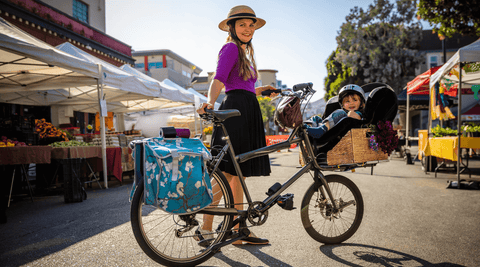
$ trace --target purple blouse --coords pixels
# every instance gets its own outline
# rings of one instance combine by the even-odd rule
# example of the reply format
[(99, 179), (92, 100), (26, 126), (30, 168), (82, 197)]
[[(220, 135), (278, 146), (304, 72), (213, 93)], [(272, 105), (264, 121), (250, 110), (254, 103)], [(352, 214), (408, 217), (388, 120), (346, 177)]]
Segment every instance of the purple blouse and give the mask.
[(220, 51), (218, 61), (215, 79), (221, 81), (225, 86), (225, 91), (227, 92), (232, 90), (241, 89), (246, 90), (250, 92), (255, 93), (255, 83), (257, 79), (256, 77), (252, 77), (246, 81), (240, 76), (236, 64), (238, 61), (238, 49), (235, 43), (228, 42), (224, 45)]

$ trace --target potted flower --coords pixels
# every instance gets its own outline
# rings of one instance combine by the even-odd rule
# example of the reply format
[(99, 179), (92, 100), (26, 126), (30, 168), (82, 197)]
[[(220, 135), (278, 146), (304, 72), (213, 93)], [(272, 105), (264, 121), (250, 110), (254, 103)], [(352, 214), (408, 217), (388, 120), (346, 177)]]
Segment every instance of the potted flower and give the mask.
[(203, 129), (203, 133), (205, 138), (204, 139), (205, 142), (209, 144), (211, 143), (211, 141), (213, 130), (213, 126), (209, 126)]

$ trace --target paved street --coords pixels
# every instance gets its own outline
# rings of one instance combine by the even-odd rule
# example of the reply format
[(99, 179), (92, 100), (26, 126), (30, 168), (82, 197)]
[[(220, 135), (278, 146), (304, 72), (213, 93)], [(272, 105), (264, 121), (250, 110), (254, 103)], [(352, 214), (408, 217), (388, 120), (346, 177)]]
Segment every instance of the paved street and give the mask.
[[(295, 211), (286, 211), (276, 206), (270, 210), (267, 222), (263, 226), (252, 229), (258, 236), (268, 238), (271, 243), (265, 246), (227, 246), (202, 266), (480, 266), (480, 190), (446, 189), (447, 180), (456, 180), (456, 174), (441, 172), (436, 179), (433, 173), (425, 175), (418, 161), (413, 165), (406, 165), (403, 159), (393, 156), (390, 162), (379, 164), (374, 170), (374, 175), (370, 175), (370, 169), (359, 169), (355, 172), (342, 173), (355, 182), (364, 196), (365, 212), (362, 224), (354, 236), (341, 245), (326, 246), (311, 239), (303, 228), (298, 208), (304, 193), (313, 180), (307, 174), (303, 177), (286, 192), (295, 194)], [(135, 241), (130, 225), (128, 197), (132, 182), (128, 180), (123, 186), (112, 180), (109, 190), (88, 189), (88, 199), (81, 203), (65, 204), (62, 196), (36, 197), (33, 203), (27, 198), (14, 202), (7, 211), (8, 223), (0, 225), (0, 266), (159, 266), (144, 254)], [(282, 151), (272, 154), (273, 172), (271, 176), (246, 179), (254, 199), (263, 199), (269, 186), (276, 182), (283, 182), (298, 170), (298, 149), (291, 152)], [(480, 178), (480, 163), (472, 160), (474, 176)]]

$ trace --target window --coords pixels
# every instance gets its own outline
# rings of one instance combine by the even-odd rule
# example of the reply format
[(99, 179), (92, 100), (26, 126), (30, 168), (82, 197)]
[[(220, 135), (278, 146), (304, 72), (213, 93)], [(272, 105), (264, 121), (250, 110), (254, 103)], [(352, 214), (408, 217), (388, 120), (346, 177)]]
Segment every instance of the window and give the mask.
[(145, 64), (143, 63), (136, 63), (135, 66), (135, 68), (142, 69), (146, 68), (145, 67)]
[(73, 17), (83, 22), (88, 23), (88, 5), (82, 2), (77, 0), (73, 0)]

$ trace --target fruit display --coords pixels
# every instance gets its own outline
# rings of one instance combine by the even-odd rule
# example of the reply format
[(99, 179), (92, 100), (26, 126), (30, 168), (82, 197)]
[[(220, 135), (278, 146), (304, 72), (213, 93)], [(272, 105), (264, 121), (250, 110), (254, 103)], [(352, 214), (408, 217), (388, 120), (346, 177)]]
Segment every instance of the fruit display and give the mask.
[(0, 142), (0, 147), (6, 147), (23, 146), (27, 146), (25, 142), (20, 142), (16, 140), (12, 140), (7, 138), (6, 136), (2, 136)]
[(72, 141), (63, 141), (55, 142), (51, 144), (50, 145), (50, 146), (55, 147), (71, 147), (88, 146), (93, 146), (93, 144), (91, 144), (74, 140), (70, 140)]
[(35, 132), (39, 134), (39, 138), (41, 139), (48, 138), (61, 138), (66, 141), (69, 141), (67, 134), (63, 131), (59, 129), (58, 129), (50, 123), (45, 121), (44, 117), (43, 119), (36, 119), (35, 122)]

